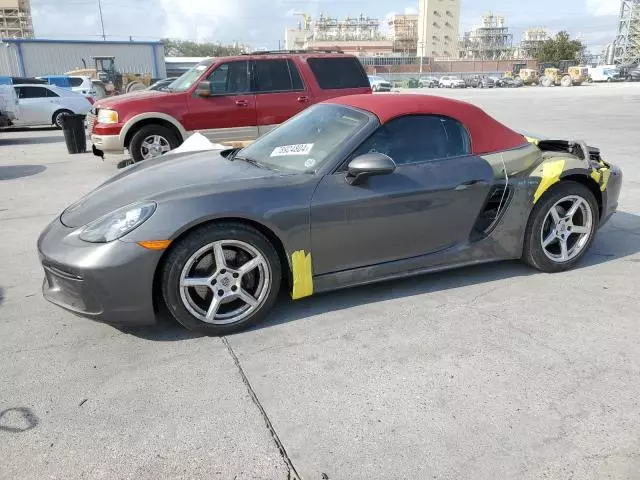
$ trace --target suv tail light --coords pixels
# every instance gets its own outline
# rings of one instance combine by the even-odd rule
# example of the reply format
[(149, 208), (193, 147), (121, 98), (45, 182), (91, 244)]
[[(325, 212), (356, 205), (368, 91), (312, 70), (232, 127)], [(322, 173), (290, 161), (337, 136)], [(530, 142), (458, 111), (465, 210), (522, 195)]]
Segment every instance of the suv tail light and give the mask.
[(95, 100), (90, 96), (86, 96), (85, 98), (89, 101), (92, 106), (95, 102)]

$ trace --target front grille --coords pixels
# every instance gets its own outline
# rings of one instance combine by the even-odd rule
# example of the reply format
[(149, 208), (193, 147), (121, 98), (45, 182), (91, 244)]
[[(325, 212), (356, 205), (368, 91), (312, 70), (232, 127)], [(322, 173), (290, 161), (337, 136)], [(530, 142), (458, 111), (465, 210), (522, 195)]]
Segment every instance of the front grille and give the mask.
[(97, 119), (97, 116), (98, 110), (94, 109), (92, 109), (86, 118), (88, 132), (92, 132)]

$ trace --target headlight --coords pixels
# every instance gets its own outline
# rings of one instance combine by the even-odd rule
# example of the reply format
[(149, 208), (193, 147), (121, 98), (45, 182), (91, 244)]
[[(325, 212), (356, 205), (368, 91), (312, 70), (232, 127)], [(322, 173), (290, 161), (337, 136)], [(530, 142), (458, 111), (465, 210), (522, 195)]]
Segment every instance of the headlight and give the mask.
[(98, 112), (97, 123), (107, 124), (111, 124), (118, 123), (119, 119), (118, 113), (116, 111), (107, 109), (100, 109)]
[(79, 238), (82, 240), (93, 243), (107, 243), (118, 239), (129, 233), (146, 221), (154, 212), (156, 208), (156, 204), (152, 202), (147, 203), (131, 204), (108, 214), (90, 223), (82, 228)]

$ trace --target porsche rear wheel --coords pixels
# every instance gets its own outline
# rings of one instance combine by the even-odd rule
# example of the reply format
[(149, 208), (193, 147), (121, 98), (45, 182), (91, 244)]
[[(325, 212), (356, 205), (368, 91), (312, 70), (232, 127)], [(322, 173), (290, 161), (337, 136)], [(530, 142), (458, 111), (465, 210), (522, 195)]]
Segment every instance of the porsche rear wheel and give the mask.
[(225, 335), (244, 329), (262, 319), (272, 307), (277, 297), (281, 281), (281, 269), (279, 257), (273, 245), (257, 230), (239, 223), (210, 224), (194, 231), (183, 238), (173, 247), (165, 261), (162, 278), (163, 297), (169, 310), (177, 321), (188, 329), (206, 335)]
[(578, 263), (588, 250), (594, 238), (599, 220), (599, 213), (596, 199), (591, 191), (581, 183), (569, 181), (556, 184), (541, 198), (532, 211), (526, 233), (523, 260), (531, 266), (545, 272), (558, 272), (571, 269)]

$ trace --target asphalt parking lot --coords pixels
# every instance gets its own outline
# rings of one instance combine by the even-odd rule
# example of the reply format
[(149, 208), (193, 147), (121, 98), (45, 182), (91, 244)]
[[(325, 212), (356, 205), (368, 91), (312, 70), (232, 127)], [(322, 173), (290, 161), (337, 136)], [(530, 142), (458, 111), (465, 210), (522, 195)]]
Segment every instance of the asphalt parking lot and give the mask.
[(101, 160), (90, 155), (68, 156), (61, 132), (49, 129), (0, 131), (0, 479), (157, 479), (161, 478), (208, 479), (314, 479), (640, 479), (640, 223), (640, 83), (546, 89), (423, 91), (472, 101), (512, 127), (547, 136), (583, 139), (602, 149), (604, 158), (619, 165), (625, 174), (619, 212), (601, 232), (580, 268), (563, 274), (543, 275), (514, 261), (482, 266), (322, 295), (293, 303), (283, 298), (267, 322), (250, 331), (224, 338), (199, 338), (171, 324), (128, 332), (74, 317), (44, 302), (40, 292), (42, 273), (35, 248), (38, 234), (64, 207), (115, 173), (117, 159)]

